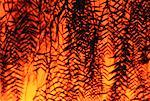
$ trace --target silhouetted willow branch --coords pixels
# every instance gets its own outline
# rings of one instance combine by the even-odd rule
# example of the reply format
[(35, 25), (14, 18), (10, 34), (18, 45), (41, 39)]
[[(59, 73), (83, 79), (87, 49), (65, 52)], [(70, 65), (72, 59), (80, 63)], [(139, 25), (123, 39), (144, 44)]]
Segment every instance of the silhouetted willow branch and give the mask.
[(114, 47), (114, 54), (113, 58), (115, 59), (114, 66), (115, 66), (113, 71), (110, 73), (114, 73), (114, 76), (109, 80), (114, 80), (114, 83), (112, 87), (112, 93), (110, 97), (110, 100), (113, 101), (123, 100), (124, 96), (127, 100), (128, 99), (125, 93), (124, 93), (125, 91), (128, 87), (128, 81), (127, 83), (128, 78), (127, 69), (129, 67), (132, 60), (131, 61), (130, 56), (132, 51), (132, 47), (130, 43), (129, 44), (130, 38), (130, 34), (128, 32), (127, 26), (125, 22), (128, 22), (129, 20), (129, 18), (127, 16), (128, 12), (127, 11), (128, 5), (128, 0), (124, 0), (122, 1), (111, 1), (114, 3), (110, 3), (108, 0), (106, 3), (108, 8), (106, 9), (109, 9), (111, 21), (110, 21), (109, 25), (112, 36), (112, 40)]
[[(3, 63), (6, 62), (6, 63), (2, 70), (2, 78), (4, 78), (2, 81), (2, 93), (5, 94), (8, 92), (13, 92), (14, 95), (16, 95), (16, 99), (17, 101), (20, 100), (22, 94), (24, 78), (24, 71), (23, 64), (27, 63), (28, 61), (28, 56), (29, 54), (35, 51), (36, 45), (35, 37), (37, 33), (37, 27), (34, 25), (37, 25), (36, 20), (34, 23), (33, 18), (34, 18), (30, 11), (28, 12), (26, 8), (28, 5), (28, 3), (27, 2), (19, 1), (21, 2), (6, 1), (3, 6), (6, 13), (6, 17), (2, 18), (5, 20), (5, 18), (7, 22), (4, 28), (5, 28), (5, 38), (3, 48), (5, 53), (4, 54), (3, 58)], [(22, 5), (21, 3), (26, 3)], [(7, 95), (9, 96), (10, 93)]]
[(149, 90), (148, 82), (144, 80), (144, 77), (142, 76), (143, 66), (141, 65), (146, 64), (149, 62), (149, 58), (148, 55), (150, 51), (149, 47), (150, 43), (149, 36), (149, 27), (150, 29), (148, 22), (149, 22), (148, 11), (149, 7), (148, 6), (148, 1), (144, 0), (140, 0), (142, 1), (135, 1), (131, 2), (130, 7), (131, 5), (131, 14), (129, 28), (129, 32), (132, 36), (131, 39), (133, 42), (135, 55), (134, 60), (135, 62), (133, 63), (135, 66), (134, 70), (135, 69), (137, 73), (136, 74), (136, 78), (140, 81), (137, 85), (136, 83), (136, 87), (133, 85), (136, 89), (135, 94), (135, 98), (134, 96), (133, 100), (137, 99), (138, 100), (147, 100), (149, 95), (150, 95)]
[[(97, 54), (99, 53), (97, 49), (98, 43), (99, 39), (100, 41), (100, 36), (97, 34), (100, 32), (99, 28), (100, 24), (100, 20), (98, 19), (99, 17), (95, 14), (100, 11), (96, 11), (95, 9), (96, 8), (91, 6), (94, 1), (79, 0), (81, 1), (76, 0), (76, 1), (71, 4), (73, 4), (73, 8), (68, 10), (67, 19), (67, 26), (66, 24), (67, 32), (64, 34), (67, 34), (66, 41), (65, 45), (67, 45), (64, 50), (68, 52), (67, 57), (67, 61), (66, 65), (69, 69), (71, 73), (70, 74), (71, 81), (73, 81), (74, 78), (76, 80), (74, 88), (72, 88), (75, 94), (72, 94), (72, 92), (70, 97), (73, 98), (77, 96), (76, 92), (80, 92), (81, 87), (82, 88), (85, 90), (85, 94), (89, 91), (92, 86), (95, 85), (95, 89), (99, 87), (97, 86), (103, 86), (101, 85), (101, 81), (99, 78), (98, 82), (95, 77), (97, 75), (101, 76), (102, 75), (98, 73), (99, 71), (100, 65), (98, 61), (96, 60), (97, 56), (100, 58), (101, 58), (99, 54), (99, 57)], [(92, 89), (94, 90), (91, 93), (91, 95), (95, 94), (96, 95), (98, 94), (96, 90)]]

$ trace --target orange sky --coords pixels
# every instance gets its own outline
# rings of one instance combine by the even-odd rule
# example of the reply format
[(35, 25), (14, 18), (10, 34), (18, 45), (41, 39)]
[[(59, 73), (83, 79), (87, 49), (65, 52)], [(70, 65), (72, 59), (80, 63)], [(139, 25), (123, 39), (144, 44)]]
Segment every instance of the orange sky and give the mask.
[[(34, 96), (37, 94), (36, 90), (44, 84), (46, 83), (46, 78), (48, 74), (48, 70), (44, 71), (43, 69), (39, 69), (36, 73), (34, 70), (34, 63), (33, 61), (37, 59), (43, 58), (43, 57), (39, 55), (35, 56), (33, 54), (29, 54), (28, 56), (29, 62), (25, 64), (22, 60), (19, 60), (20, 63), (24, 65), (23, 70), (24, 70), (23, 75), (23, 84), (24, 84), (23, 88), (23, 92), (21, 96), (21, 101), (33, 101)], [(110, 89), (114, 82), (114, 80), (112, 80), (108, 81), (116, 74), (110, 74), (111, 71), (114, 70), (115, 67), (110, 65), (114, 63), (114, 59), (110, 58), (113, 54), (114, 52), (111, 50), (109, 50), (109, 47), (111, 47), (108, 43), (108, 47), (109, 52), (106, 53), (104, 58), (104, 63), (106, 66), (110, 66), (108, 69), (108, 67), (104, 67), (106, 68), (100, 70), (102, 74), (106, 76), (108, 78), (103, 78), (104, 88), (103, 87), (103, 92), (108, 92), (107, 94), (99, 95), (101, 96), (96, 96), (93, 98), (87, 97), (83, 97), (83, 95), (79, 93), (78, 100), (79, 101), (104, 101), (105, 99), (109, 99), (110, 91)], [(57, 56), (58, 57), (54, 57), (54, 59), (58, 59), (63, 60), (66, 54), (67, 53), (61, 54), (64, 56), (59, 56), (59, 55), (63, 50), (64, 47), (63, 44), (65, 42), (64, 38), (65, 36), (61, 34), (66, 31), (65, 26), (65, 19), (59, 27), (60, 27), (60, 31), (58, 32), (59, 38), (54, 44), (54, 46), (58, 51), (57, 53), (54, 49), (52, 50), (51, 50), (53, 54)], [(36, 49), (36, 52), (44, 53), (49, 51), (50, 49), (46, 47), (50, 46), (48, 47), (52, 46), (49, 43), (49, 36), (44, 36), (44, 34), (42, 33), (38, 36), (39, 38), (38, 42), (37, 40), (38, 45)], [(54, 74), (53, 72), (51, 75), (52, 78), (55, 78), (52, 82), (60, 81), (64, 79), (60, 79), (58, 78), (63, 76), (63, 74), (59, 73), (55, 73), (57, 72), (61, 72), (61, 69), (67, 67), (59, 66), (57, 65), (60, 64), (64, 64), (59, 61), (56, 62), (51, 65), (53, 66), (57, 66), (57, 68), (53, 69)], [(11, 94), (10, 95), (6, 94), (3, 95), (0, 93), (0, 101), (15, 101), (15, 93), (13, 92), (6, 92)], [(148, 77), (150, 70), (150, 61), (148, 64), (142, 65), (142, 67), (141, 72), (143, 68), (142, 76), (146, 78), (144, 79), (149, 81), (148, 78)], [(126, 89), (125, 93), (128, 98), (131, 99), (134, 97), (134, 91), (136, 90)], [(2, 4), (4, 2), (0, 2), (0, 17), (5, 14), (3, 9)], [(102, 44), (109, 42), (111, 43), (108, 36), (103, 40)], [(94, 5), (97, 5), (97, 7), (100, 3), (106, 1), (104, 0), (100, 0), (100, 2), (97, 1)], [(63, 84), (56, 83), (58, 84), (53, 85), (52, 88), (54, 88), (58, 87)], [(108, 23), (110, 19), (102, 23), (103, 26)], [(3, 42), (5, 38), (5, 36), (1, 37), (0, 38)], [(57, 92), (59, 92), (59, 90), (57, 91), (52, 91), (52, 94), (55, 94)], [(126, 99), (125, 99), (121, 99), (121, 101), (130, 101)], [(47, 87), (43, 86), (42, 88), (43, 90)], [(0, 85), (0, 91), (2, 89)], [(95, 89), (91, 87), (91, 90)], [(128, 17), (129, 17), (129, 15), (125, 15)], [(56, 29), (56, 26), (53, 28)], [(3, 28), (2, 31), (5, 31)], [(35, 101), (39, 101), (39, 100), (35, 100)], [(45, 68), (46, 70), (46, 67), (42, 67)], [(102, 34), (100, 33), (99, 33), (100, 35)], [(134, 79), (137, 80), (137, 78)], [(45, 101), (43, 100), (41, 100), (41, 101)], [(133, 73), (135, 72), (134, 70)], [(0, 84), (1, 86), (1, 81)], [(55, 77), (56, 75), (56, 79)]]

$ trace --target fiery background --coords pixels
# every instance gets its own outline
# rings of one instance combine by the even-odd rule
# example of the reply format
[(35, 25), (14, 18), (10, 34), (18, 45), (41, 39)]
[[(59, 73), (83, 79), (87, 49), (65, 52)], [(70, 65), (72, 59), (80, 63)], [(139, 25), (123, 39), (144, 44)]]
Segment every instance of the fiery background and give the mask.
[(150, 0), (1, 0), (0, 3), (0, 101), (150, 101), (150, 44)]

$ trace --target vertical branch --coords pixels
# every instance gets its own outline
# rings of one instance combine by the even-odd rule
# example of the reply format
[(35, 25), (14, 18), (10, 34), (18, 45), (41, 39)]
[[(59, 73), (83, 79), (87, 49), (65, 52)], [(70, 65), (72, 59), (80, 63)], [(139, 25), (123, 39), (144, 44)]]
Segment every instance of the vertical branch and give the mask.
[[(131, 40), (133, 41), (135, 55), (134, 59), (134, 63), (135, 67), (134, 70), (136, 70), (136, 76), (137, 80), (136, 82), (137, 84), (132, 86), (135, 88), (134, 95), (135, 96), (131, 99), (143, 100), (147, 100), (149, 95), (150, 95), (148, 92), (149, 92), (149, 88), (150, 88), (148, 84), (150, 82), (147, 79), (148, 69), (145, 69), (148, 67), (144, 64), (148, 64), (149, 60), (149, 59), (148, 55), (150, 51), (149, 46), (150, 45), (149, 40), (149, 24), (148, 26), (149, 19), (148, 15), (149, 3), (150, 2), (142, 0), (140, 1), (135, 1), (131, 2), (130, 7), (131, 5), (131, 15), (130, 19), (129, 32), (132, 36)], [(147, 75), (144, 75), (145, 74)]]

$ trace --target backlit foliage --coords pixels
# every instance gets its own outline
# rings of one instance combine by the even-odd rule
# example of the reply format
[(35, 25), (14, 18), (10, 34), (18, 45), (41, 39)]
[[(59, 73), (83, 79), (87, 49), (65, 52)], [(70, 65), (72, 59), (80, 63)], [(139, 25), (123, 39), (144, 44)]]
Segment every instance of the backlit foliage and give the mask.
[(0, 101), (149, 101), (150, 99), (150, 61), (150, 0), (2, 0), (0, 3)]

